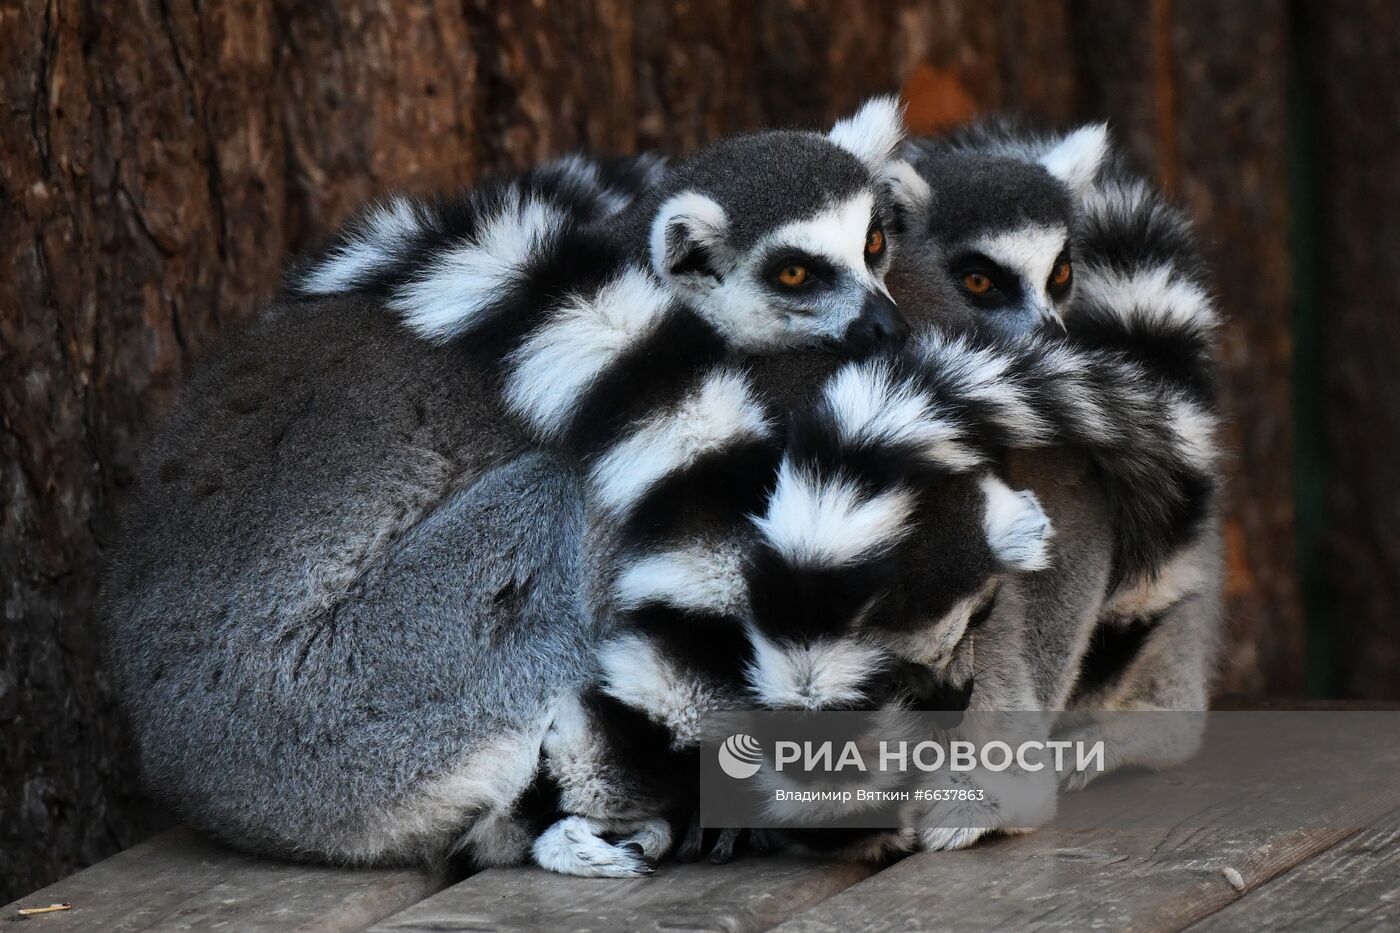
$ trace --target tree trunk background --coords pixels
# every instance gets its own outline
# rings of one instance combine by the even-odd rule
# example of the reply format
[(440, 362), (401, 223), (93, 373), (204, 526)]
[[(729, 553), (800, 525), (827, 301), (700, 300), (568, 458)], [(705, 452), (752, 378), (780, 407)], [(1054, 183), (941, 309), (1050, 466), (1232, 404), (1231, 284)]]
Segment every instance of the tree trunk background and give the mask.
[(1336, 662), (1328, 688), (1344, 697), (1400, 699), (1400, 375), (1400, 226), (1395, 215), (1400, 209), (1400, 90), (1393, 76), (1400, 61), (1400, 7), (1380, 0), (1350, 3), (1347, 16), (1330, 16), (1318, 5), (1301, 25), (1311, 38), (1305, 64), (1315, 136), (1316, 192), (1310, 192), (1318, 222), (1313, 238), (1308, 283), (1316, 294), (1315, 360), (1325, 388), (1319, 415), (1323, 426), (1320, 456), (1329, 478), (1321, 508), (1323, 560), (1316, 596), (1335, 632)]
[[(1230, 645), (1221, 687), (1235, 692), (1294, 694), (1303, 689), (1307, 657), (1294, 536), (1293, 271), (1289, 250), (1289, 69), (1301, 0), (1195, 1), (788, 0), (508, 2), (485, 0), (346, 0), (335, 5), (281, 0), (0, 1), (0, 606), (0, 903), (135, 842), (162, 818), (142, 800), (99, 656), (95, 603), (102, 562), (143, 441), (201, 351), (273, 292), (284, 257), (330, 229), (365, 199), (390, 189), (455, 188), (492, 169), (520, 167), (570, 149), (687, 151), (723, 133), (765, 125), (822, 125), (874, 92), (903, 89), (913, 132), (934, 132), (992, 110), (1016, 109), (1053, 122), (1108, 118), (1118, 138), (1199, 220), (1208, 241), (1227, 315), (1223, 361), (1233, 413), (1228, 517)], [(1398, 446), (1396, 232), (1392, 221), (1384, 252), (1367, 239), (1400, 203), (1392, 162), (1400, 126), (1394, 79), (1396, 14), (1383, 0), (1371, 0), (1363, 18), (1333, 18), (1311, 48), (1318, 124), (1330, 127), (1323, 163), (1342, 178), (1318, 248), (1341, 283), (1327, 341), (1334, 415), (1325, 441), (1339, 478), (1330, 500), (1339, 609), (1355, 639), (1336, 645), (1350, 693), (1397, 697), (1397, 462), (1375, 454)]]

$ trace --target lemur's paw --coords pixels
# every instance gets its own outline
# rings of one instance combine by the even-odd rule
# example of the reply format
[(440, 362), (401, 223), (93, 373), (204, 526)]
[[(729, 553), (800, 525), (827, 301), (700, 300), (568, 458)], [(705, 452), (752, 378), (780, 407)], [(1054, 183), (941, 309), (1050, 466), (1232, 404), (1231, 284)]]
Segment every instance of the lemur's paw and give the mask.
[(698, 817), (693, 817), (676, 851), (676, 860), (683, 863), (697, 862), (703, 853), (704, 829), (700, 826)]
[(658, 860), (670, 850), (672, 842), (672, 834), (669, 822), (663, 819), (652, 819), (633, 824), (624, 830), (628, 834), (617, 840), (616, 845), (634, 850), (645, 859), (654, 862)]
[(646, 876), (654, 872), (654, 866), (645, 859), (643, 843), (636, 841), (615, 844), (603, 839), (599, 833), (605, 829), (604, 824), (584, 817), (572, 816), (558, 821), (542, 833), (534, 842), (532, 850), (536, 862), (545, 869), (565, 874), (587, 877), (629, 878)]
[[(734, 829), (712, 830), (707, 834), (695, 819), (688, 829), (676, 853), (677, 860), (681, 862), (695, 862), (704, 857), (712, 864), (726, 864), (734, 858), (737, 852), (747, 851), (753, 855), (764, 856), (779, 848), (779, 841), (770, 831), (753, 829)], [(706, 852), (707, 835), (715, 841)]]
[(920, 830), (920, 845), (924, 851), (948, 851), (968, 848), (993, 830), (986, 828), (955, 828), (935, 827)]
[(710, 852), (708, 861), (714, 865), (726, 864), (731, 861), (734, 855), (735, 846), (745, 831), (741, 829), (720, 829), (719, 837)]

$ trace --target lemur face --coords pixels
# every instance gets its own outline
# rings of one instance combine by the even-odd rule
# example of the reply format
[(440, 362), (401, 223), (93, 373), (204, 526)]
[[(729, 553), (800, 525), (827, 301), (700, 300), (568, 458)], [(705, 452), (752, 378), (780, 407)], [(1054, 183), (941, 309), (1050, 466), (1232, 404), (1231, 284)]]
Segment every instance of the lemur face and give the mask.
[(869, 102), (855, 117), (841, 122), (828, 134), (776, 131), (732, 138), (705, 149), (675, 171), (652, 222), (651, 254), (654, 271), (672, 285), (738, 349), (756, 354), (802, 346), (827, 345), (858, 356), (903, 339), (909, 330), (884, 285), (891, 258), (892, 194), (885, 176), (903, 131), (894, 101), (881, 99)]
[(1082, 129), (1041, 151), (993, 151), (961, 147), (916, 149), (915, 167), (927, 187), (924, 210), (914, 212), (910, 234), (926, 236), (938, 246), (944, 274), (990, 328), (1019, 338), (1045, 325), (1062, 326), (1063, 308), (1072, 295), (1074, 277), (1072, 239), (1077, 201), (1096, 173), (1107, 145), (1102, 126)]

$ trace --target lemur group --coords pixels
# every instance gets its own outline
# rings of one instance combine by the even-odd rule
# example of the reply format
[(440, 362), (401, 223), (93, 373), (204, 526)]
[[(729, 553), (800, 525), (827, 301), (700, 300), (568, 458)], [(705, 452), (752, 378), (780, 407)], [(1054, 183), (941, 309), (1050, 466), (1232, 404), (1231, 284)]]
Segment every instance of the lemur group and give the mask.
[[(724, 139), (686, 158), (570, 156), (447, 197), (390, 199), (368, 208), (318, 252), (294, 263), (276, 300), (226, 336), (197, 368), (147, 453), (106, 586), (107, 652), (150, 788), (187, 820), (239, 848), (275, 856), (348, 864), (523, 863), (585, 877), (649, 875), (669, 857), (726, 859), (744, 839), (867, 860), (962, 846), (1044, 821), (1084, 774), (963, 775), (989, 793), (908, 808), (897, 828), (706, 833), (696, 826), (697, 750), (706, 716), (735, 710), (951, 710), (1027, 712), (1045, 735), (1106, 740), (1107, 766), (1170, 767), (1196, 752), (1198, 726), (1149, 729), (1111, 712), (1205, 710), (1222, 627), (1214, 303), (1191, 224), (1117, 153), (1104, 125), (1046, 134), (991, 120), (941, 137), (906, 138), (897, 101), (879, 97), (825, 133), (774, 129)], [(1034, 793), (999, 794), (1008, 779)]]

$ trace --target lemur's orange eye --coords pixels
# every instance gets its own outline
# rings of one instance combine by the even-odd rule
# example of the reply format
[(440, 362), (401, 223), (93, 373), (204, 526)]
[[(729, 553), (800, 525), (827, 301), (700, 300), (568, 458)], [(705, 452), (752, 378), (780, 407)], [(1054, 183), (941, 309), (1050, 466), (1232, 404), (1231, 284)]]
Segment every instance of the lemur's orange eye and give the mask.
[(975, 295), (980, 295), (985, 293), (990, 290), (992, 283), (990, 278), (984, 274), (980, 273), (969, 273), (963, 279), (963, 285), (969, 292)]
[(1066, 261), (1061, 263), (1057, 266), (1052, 274), (1051, 283), (1056, 286), (1064, 286), (1070, 281), (1072, 274), (1072, 267), (1070, 262)]
[(794, 263), (782, 267), (777, 274), (777, 279), (782, 285), (792, 288), (800, 287), (808, 281), (810, 274), (806, 266)]
[(885, 240), (883, 232), (879, 227), (870, 229), (865, 246), (865, 251), (868, 256), (874, 257), (879, 255), (883, 252), (885, 245)]

